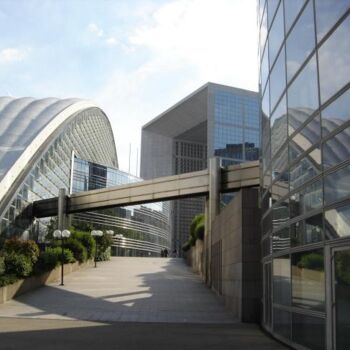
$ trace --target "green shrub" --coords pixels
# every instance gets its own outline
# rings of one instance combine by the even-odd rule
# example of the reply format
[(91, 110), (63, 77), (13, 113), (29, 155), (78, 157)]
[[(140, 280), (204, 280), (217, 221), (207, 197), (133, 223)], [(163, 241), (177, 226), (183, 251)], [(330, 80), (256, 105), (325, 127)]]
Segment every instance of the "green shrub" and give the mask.
[(104, 251), (98, 251), (98, 253), (96, 259), (98, 261), (106, 261), (110, 260), (111, 254), (111, 247), (109, 247)]
[(193, 219), (190, 225), (189, 243), (193, 246), (194, 246), (197, 239), (204, 239), (205, 223), (205, 219), (204, 214), (197, 214)]
[(94, 239), (91, 235), (91, 234), (86, 232), (76, 231), (72, 230), (72, 234), (71, 237), (78, 240), (80, 242), (81, 242), (86, 249), (87, 251), (87, 258), (90, 259), (94, 258), (96, 246), (96, 243)]
[(5, 274), (5, 267), (6, 269), (5, 264), (4, 257), (2, 256), (0, 256), (0, 276), (4, 274)]
[(39, 275), (45, 272), (47, 272), (53, 270), (59, 263), (57, 252), (55, 252), (55, 248), (47, 248), (45, 251), (41, 252), (35, 265), (34, 266), (34, 274)]
[(4, 244), (4, 248), (3, 248), (5, 255), (8, 254), (14, 253), (23, 255), (27, 257), (31, 262), (33, 264), (37, 261), (39, 254), (39, 248), (37, 244), (32, 240), (24, 240), (17, 238), (10, 238), (12, 239), (7, 239)]
[[(66, 248), (64, 248), (63, 253), (63, 260), (64, 264), (73, 263), (76, 261), (75, 259), (72, 251)], [(51, 253), (56, 255), (57, 257), (59, 262), (61, 262), (62, 254), (62, 248), (60, 247), (49, 247), (45, 250), (47, 253)]]
[(12, 275), (0, 275), (0, 287), (6, 286), (15, 283), (18, 279), (19, 278), (15, 275), (11, 274)]
[(75, 259), (81, 263), (86, 261), (87, 259), (87, 250), (80, 241), (74, 238), (69, 238), (65, 243), (65, 247), (71, 251), (72, 251), (73, 254)]
[(13, 252), (5, 254), (5, 270), (6, 274), (13, 274), (17, 276), (18, 277), (24, 277), (29, 276), (32, 271), (33, 267), (33, 265), (28, 257), (22, 254), (18, 254)]

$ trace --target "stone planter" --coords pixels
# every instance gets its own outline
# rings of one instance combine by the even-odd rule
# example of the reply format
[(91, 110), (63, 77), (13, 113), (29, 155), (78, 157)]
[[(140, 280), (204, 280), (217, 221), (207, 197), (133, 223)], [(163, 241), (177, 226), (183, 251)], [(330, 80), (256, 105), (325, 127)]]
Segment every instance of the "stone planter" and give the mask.
[[(61, 266), (58, 266), (53, 270), (45, 273), (39, 276), (32, 276), (25, 279), (21, 279), (14, 283), (0, 288), (0, 304), (4, 303), (14, 298), (15, 297), (37, 288), (51, 283), (59, 281), (61, 277)], [(94, 261), (90, 260), (86, 262), (81, 264), (77, 262), (70, 264), (64, 265), (64, 274), (65, 276), (75, 271), (83, 269), (94, 266)]]

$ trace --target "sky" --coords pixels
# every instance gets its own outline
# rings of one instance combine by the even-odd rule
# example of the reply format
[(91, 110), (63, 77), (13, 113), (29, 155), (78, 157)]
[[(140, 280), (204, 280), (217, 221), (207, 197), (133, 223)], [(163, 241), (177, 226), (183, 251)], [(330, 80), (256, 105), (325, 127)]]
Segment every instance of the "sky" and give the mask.
[[(29, 96), (36, 98), (55, 97), (61, 98), (76, 97), (94, 101), (109, 117), (114, 132), (120, 169), (136, 174), (139, 161), (142, 126), (208, 81), (258, 91), (258, 71), (256, 1), (250, 0), (0, 0), (0, 96), (24, 97)], [(131, 147), (131, 159), (129, 163), (129, 151)]]

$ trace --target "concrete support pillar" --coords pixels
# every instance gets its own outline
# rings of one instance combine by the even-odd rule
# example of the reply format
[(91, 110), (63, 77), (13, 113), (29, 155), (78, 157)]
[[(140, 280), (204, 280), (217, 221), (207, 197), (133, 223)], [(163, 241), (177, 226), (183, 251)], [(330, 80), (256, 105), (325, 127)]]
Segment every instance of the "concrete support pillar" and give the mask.
[(220, 207), (220, 182), (221, 178), (220, 173), (220, 159), (216, 157), (214, 158), (210, 158), (208, 166), (209, 172), (209, 196), (206, 202), (206, 210), (207, 214), (206, 227), (206, 243), (205, 250), (207, 253), (206, 260), (207, 264), (206, 269), (208, 272), (207, 281), (208, 285), (211, 285), (211, 266), (212, 244), (212, 230), (213, 222), (215, 218), (219, 213)]
[(58, 215), (57, 213), (58, 219), (58, 229), (62, 231), (63, 230), (65, 229), (65, 223), (66, 203), (66, 191), (63, 187), (62, 189), (59, 189), (58, 202)]

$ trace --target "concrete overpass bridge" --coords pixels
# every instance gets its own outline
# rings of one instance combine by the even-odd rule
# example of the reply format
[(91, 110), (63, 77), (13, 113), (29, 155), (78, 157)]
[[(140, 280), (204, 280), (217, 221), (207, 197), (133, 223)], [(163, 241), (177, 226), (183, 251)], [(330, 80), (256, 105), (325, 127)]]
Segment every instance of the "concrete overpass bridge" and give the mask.
[(258, 161), (249, 162), (231, 166), (224, 168), (220, 168), (218, 158), (209, 159), (209, 168), (201, 171), (192, 172), (179, 175), (168, 176), (140, 182), (71, 194), (68, 196), (63, 193), (61, 195), (61, 200), (57, 197), (37, 201), (33, 203), (33, 216), (38, 218), (56, 216), (61, 210), (66, 214), (103, 209), (111, 207), (132, 205), (171, 200), (190, 197), (207, 196), (212, 205), (213, 213), (217, 211), (213, 209), (219, 206), (219, 193), (223, 193), (236, 191), (242, 188), (258, 186), (260, 182), (259, 173), (259, 165)]

